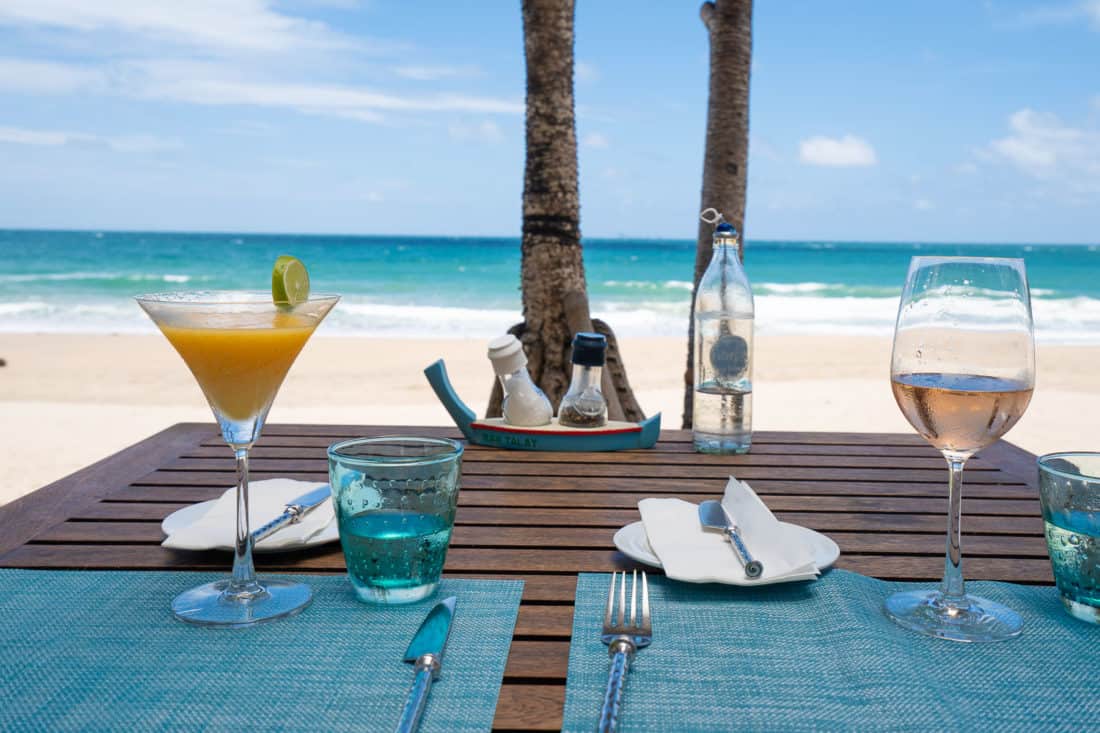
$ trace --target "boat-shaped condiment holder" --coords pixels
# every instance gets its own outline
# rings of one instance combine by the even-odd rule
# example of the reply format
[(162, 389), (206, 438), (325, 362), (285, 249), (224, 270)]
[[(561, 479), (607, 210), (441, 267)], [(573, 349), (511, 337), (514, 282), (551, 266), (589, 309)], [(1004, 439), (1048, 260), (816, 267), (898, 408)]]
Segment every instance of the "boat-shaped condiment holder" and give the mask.
[(449, 380), (444, 362), (441, 358), (426, 368), (424, 372), (435, 393), (469, 442), (478, 445), (501, 448), (540, 451), (572, 451), (587, 452), (650, 448), (657, 442), (660, 429), (660, 413), (638, 423), (610, 421), (600, 428), (576, 428), (560, 426), (555, 419), (549, 425), (536, 427), (522, 427), (505, 424), (502, 418), (477, 418), (476, 414), (459, 398)]

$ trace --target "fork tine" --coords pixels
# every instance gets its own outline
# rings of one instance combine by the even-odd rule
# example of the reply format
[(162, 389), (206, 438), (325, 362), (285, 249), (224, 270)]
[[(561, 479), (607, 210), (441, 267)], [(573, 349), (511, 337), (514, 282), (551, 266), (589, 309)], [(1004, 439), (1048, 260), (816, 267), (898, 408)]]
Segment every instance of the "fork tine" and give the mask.
[(617, 619), (617, 625), (621, 628), (624, 624), (626, 583), (626, 574), (625, 571), (621, 574), (621, 579)]
[(636, 610), (638, 573), (636, 568), (633, 573), (631, 588), (630, 611), (630, 626), (632, 627), (636, 626), (637, 619)]
[(650, 628), (650, 617), (649, 594), (648, 588), (647, 575), (644, 570), (642, 573), (642, 624), (643, 628)]
[(613, 571), (610, 585), (607, 608), (604, 620), (604, 624), (605, 628), (609, 627), (612, 622), (612, 614), (614, 603), (614, 598), (616, 586), (616, 573)]

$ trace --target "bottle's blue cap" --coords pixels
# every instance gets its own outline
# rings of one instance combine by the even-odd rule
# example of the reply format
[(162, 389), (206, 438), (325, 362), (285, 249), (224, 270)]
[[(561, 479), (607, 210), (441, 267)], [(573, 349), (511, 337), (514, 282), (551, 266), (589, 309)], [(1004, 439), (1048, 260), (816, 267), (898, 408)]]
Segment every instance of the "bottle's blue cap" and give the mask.
[(578, 332), (573, 339), (572, 348), (572, 364), (593, 367), (599, 367), (604, 365), (606, 348), (607, 344), (606, 339), (602, 334), (585, 332)]
[(722, 236), (737, 236), (738, 232), (732, 225), (725, 221), (721, 221), (715, 228), (715, 235)]

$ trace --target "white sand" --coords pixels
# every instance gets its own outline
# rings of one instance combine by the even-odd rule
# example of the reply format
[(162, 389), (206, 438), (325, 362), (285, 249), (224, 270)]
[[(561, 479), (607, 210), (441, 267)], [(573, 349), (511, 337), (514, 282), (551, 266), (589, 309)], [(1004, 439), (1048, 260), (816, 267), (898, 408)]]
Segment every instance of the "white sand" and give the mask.
[[(0, 371), (0, 504), (70, 473), (179, 421), (213, 421), (204, 399), (180, 358), (160, 335), (143, 336), (0, 334), (0, 354), (9, 364)], [(457, 340), (388, 340), (318, 336), (307, 346), (286, 381), (271, 413), (271, 422), (410, 425), (451, 424), (421, 373), (431, 361), (444, 356), (455, 388), (474, 410), (483, 411), (493, 379), (483, 343)], [(755, 361), (754, 425), (756, 429), (912, 432), (893, 402), (888, 384), (889, 338), (773, 335), (757, 339)], [(1100, 396), (1096, 376), (1100, 347), (1039, 346), (1038, 387), (1027, 414), (1008, 439), (1036, 453), (1067, 449), (1100, 449)], [(632, 385), (646, 413), (661, 411), (665, 428), (680, 427), (685, 345), (679, 338), (623, 339), (622, 348)]]

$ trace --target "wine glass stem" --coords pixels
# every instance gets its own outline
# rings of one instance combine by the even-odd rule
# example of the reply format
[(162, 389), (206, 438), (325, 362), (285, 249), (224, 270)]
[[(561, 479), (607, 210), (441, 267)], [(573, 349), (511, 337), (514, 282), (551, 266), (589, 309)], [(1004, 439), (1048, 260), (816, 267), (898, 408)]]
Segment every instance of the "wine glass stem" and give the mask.
[(249, 468), (249, 447), (235, 447), (237, 488), (237, 512), (235, 550), (232, 578), (225, 592), (229, 600), (245, 602), (263, 593), (263, 589), (256, 580), (252, 556), (253, 544), (250, 528), (249, 515), (249, 494), (248, 490)]
[(961, 533), (962, 478), (965, 463), (968, 456), (948, 455), (946, 457), (949, 467), (949, 518), (946, 547), (945, 569), (941, 587), (941, 592), (946, 603), (953, 605), (963, 604), (965, 597), (965, 591), (962, 564)]

